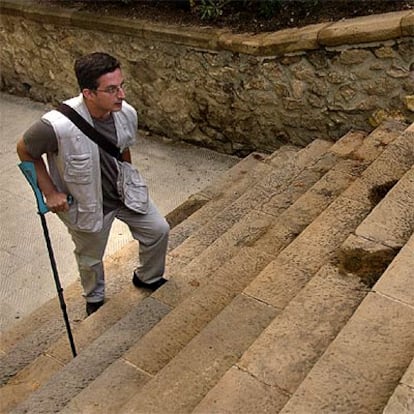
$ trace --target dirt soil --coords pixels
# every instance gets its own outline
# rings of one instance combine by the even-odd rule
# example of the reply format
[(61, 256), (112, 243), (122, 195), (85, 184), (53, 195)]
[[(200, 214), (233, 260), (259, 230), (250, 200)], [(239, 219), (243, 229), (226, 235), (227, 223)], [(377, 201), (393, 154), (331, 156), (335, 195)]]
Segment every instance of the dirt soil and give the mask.
[(187, 26), (203, 26), (227, 28), (235, 32), (250, 32), (254, 33), (274, 31), (292, 27), (300, 27), (316, 23), (336, 21), (345, 18), (403, 10), (414, 10), (414, 0), (297, 0), (285, 1), (282, 7), (273, 9), (273, 16), (264, 16), (259, 12), (260, 1), (251, 1), (250, 14), (242, 6), (246, 0), (233, 1), (225, 8), (222, 16), (214, 20), (202, 20), (198, 14), (190, 11), (188, 7), (188, 1), (178, 0), (129, 0), (128, 5), (121, 1), (111, 1), (103, 0), (99, 1), (37, 0), (41, 3), (64, 5), (69, 5), (80, 10), (97, 12), (101, 15), (118, 16), (134, 19), (142, 19), (162, 24), (177, 24)]

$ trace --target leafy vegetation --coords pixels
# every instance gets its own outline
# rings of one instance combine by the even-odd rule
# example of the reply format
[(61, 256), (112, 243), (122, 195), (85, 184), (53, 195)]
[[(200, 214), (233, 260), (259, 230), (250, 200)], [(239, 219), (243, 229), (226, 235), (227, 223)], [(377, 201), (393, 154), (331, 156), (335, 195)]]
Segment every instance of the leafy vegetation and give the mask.
[(372, 14), (387, 13), (392, 11), (409, 10), (414, 10), (414, 0), (32, 0), (52, 6), (68, 5), (77, 9), (95, 12), (103, 15), (118, 16), (133, 19), (144, 19), (162, 24), (195, 25), (205, 25), (228, 28), (236, 32), (249, 32), (254, 33), (268, 31), (275, 31), (291, 27), (301, 27), (306, 25), (343, 19)]

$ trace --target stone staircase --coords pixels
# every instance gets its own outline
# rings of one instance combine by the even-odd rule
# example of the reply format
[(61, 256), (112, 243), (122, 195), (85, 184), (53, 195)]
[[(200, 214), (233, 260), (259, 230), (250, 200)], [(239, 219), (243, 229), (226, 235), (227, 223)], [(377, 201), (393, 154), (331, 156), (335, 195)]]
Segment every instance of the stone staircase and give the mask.
[(78, 353), (77, 358), (72, 358), (57, 299), (50, 301), (0, 337), (0, 407), (2, 413), (133, 413), (148, 414), (197, 413), (202, 414), (266, 413), (414, 413), (414, 292), (412, 276), (414, 267), (414, 126), (388, 120), (369, 134), (351, 131), (335, 143), (317, 140), (302, 149), (286, 145), (270, 156), (254, 153), (232, 168), (222, 179), (194, 196), (167, 217), (172, 227), (167, 267), (170, 281), (152, 294), (134, 288), (131, 283), (132, 270), (136, 265), (136, 246), (133, 242), (106, 262), (108, 302), (97, 312), (86, 319), (79, 285), (75, 284), (64, 291)]

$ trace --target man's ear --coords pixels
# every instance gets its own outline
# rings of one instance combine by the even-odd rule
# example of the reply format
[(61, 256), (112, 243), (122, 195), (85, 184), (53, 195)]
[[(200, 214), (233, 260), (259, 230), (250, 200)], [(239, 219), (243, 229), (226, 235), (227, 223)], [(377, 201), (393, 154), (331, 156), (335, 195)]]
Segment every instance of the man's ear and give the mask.
[(90, 89), (89, 89), (86, 88), (82, 90), (82, 93), (85, 99), (89, 99), (93, 98), (94, 94), (94, 91)]

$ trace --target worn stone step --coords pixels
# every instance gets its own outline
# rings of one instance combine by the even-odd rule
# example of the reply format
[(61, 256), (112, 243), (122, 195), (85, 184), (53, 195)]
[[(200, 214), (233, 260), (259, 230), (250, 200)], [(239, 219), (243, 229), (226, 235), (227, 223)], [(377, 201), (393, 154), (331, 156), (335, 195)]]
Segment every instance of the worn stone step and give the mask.
[[(368, 207), (364, 204), (355, 202), (351, 203), (347, 202), (338, 203), (334, 201), (327, 210), (329, 213), (324, 212), (309, 226), (285, 249), (279, 255), (277, 259), (268, 265), (245, 291), (248, 297), (262, 303), (267, 303), (280, 313), (290, 301), (306, 284), (324, 263), (333, 258), (337, 246), (344, 240), (343, 233), (352, 231), (367, 213)], [(255, 288), (255, 283), (259, 278), (262, 291), (268, 286), (275, 293), (273, 284), (276, 279), (278, 282), (277, 293), (274, 298), (267, 296), (265, 301), (257, 292)], [(264, 283), (263, 274), (267, 278), (272, 275), (275, 279)], [(310, 256), (309, 250), (313, 256), (310, 263), (308, 263)], [(289, 261), (285, 261), (287, 257), (294, 259)], [(161, 370), (155, 378), (163, 374)], [(146, 385), (151, 386), (153, 380)], [(227, 365), (228, 370), (233, 365)], [(279, 278), (280, 273), (284, 276)], [(299, 245), (303, 249), (298, 249)]]
[[(15, 406), (22, 401), (31, 393), (47, 382), (50, 378), (72, 360), (73, 357), (69, 345), (66, 332), (60, 336), (52, 344), (18, 372), (5, 384), (0, 389), (0, 399), (2, 408), (5, 412), (9, 412)], [(121, 319), (149, 293), (141, 291), (133, 288), (123, 290), (123, 291), (116, 295), (97, 312), (85, 319), (75, 327), (72, 331), (78, 355), (109, 328)]]
[[(4, 385), (16, 372), (24, 367), (61, 336), (66, 336), (59, 303), (56, 298), (49, 301), (19, 323), (8, 330), (0, 333), (0, 350), (2, 354), (0, 362), (1, 372), (0, 383)], [(263, 173), (261, 166), (265, 166), (267, 172), (269, 162), (263, 154), (254, 153), (234, 166), (222, 176), (196, 195), (207, 200), (220, 198), (227, 200), (237, 197), (247, 186)], [(125, 288), (131, 286), (131, 269), (136, 268), (137, 254), (136, 242), (132, 241), (117, 253), (105, 260), (107, 284), (106, 288), (108, 300), (104, 307), (109, 306), (112, 297), (116, 296)], [(76, 332), (78, 326), (85, 317), (84, 302), (81, 296), (80, 283), (74, 282), (63, 291), (72, 328)], [(194, 205), (190, 210), (185, 202), (181, 212), (179, 207), (166, 216), (173, 229), (168, 249), (172, 250), (182, 238), (182, 229), (175, 229), (174, 226), (194, 211)], [(296, 147), (287, 146), (275, 152), (273, 156), (277, 158), (277, 153), (283, 157), (298, 150)], [(120, 316), (119, 310), (107, 318), (101, 325), (102, 332), (115, 321), (114, 316)], [(126, 295), (130, 301), (134, 300), (131, 295)], [(180, 232), (180, 237), (173, 236)], [(201, 208), (200, 202), (196, 207)]]
[(294, 296), (308, 281), (324, 262), (336, 256), (339, 248), (346, 239), (369, 213), (379, 200), (374, 203), (370, 196), (372, 190), (391, 181), (399, 180), (411, 167), (414, 161), (414, 134), (405, 131), (381, 153), (378, 157), (348, 189), (339, 197), (309, 226), (302, 232), (301, 236), (296, 239), (279, 255), (277, 260), (272, 263), (250, 284), (245, 293), (280, 309), (284, 307), (291, 298), (288, 293), (289, 291)]
[[(272, 170), (273, 161), (272, 162), (266, 157), (261, 154), (253, 153), (246, 158), (239, 167), (235, 166), (231, 169), (230, 174), (236, 178), (232, 181), (224, 178), (217, 184), (214, 183), (206, 189), (194, 196), (196, 204), (201, 207), (188, 216), (177, 225), (177, 231), (170, 236), (169, 245), (171, 250), (181, 244), (192, 234), (198, 230), (227, 206), (238, 198), (249, 188), (255, 185), (255, 183)], [(287, 145), (280, 148), (272, 154), (272, 160), (277, 163), (289, 158), (300, 149), (291, 145)], [(182, 213), (172, 211), (173, 220), (167, 219), (174, 222), (176, 215), (182, 218)], [(191, 196), (188, 202), (190, 205), (194, 202)], [(206, 200), (207, 198), (209, 202), (201, 205)], [(186, 211), (185, 205), (183, 210)]]
[(305, 148), (296, 153), (278, 154), (277, 158), (273, 158), (271, 163), (266, 164), (267, 168), (266, 173), (261, 175), (260, 179), (252, 185), (235, 200), (231, 203), (227, 203), (221, 206), (220, 210), (215, 212), (214, 219), (207, 222), (195, 232), (193, 228), (192, 234), (175, 250), (172, 256), (173, 260), (170, 264), (170, 273), (172, 278), (175, 276), (174, 263), (179, 262), (178, 266), (181, 270), (181, 263), (187, 264), (191, 261), (253, 208), (268, 198), (271, 191), (275, 191), (277, 187), (286, 187), (291, 180), (310, 162), (320, 155), (327, 151), (332, 144), (331, 142), (320, 140), (316, 140)]
[[(172, 229), (178, 225), (207, 202), (214, 199), (221, 198), (226, 199), (229, 197), (226, 193), (230, 193), (230, 197), (239, 197), (244, 188), (246, 188), (261, 174), (256, 171), (262, 165), (267, 165), (269, 161), (265, 155), (258, 153), (252, 153), (228, 170), (221, 178), (216, 180), (204, 189), (192, 197), (204, 201), (186, 201), (171, 212), (167, 214), (166, 218), (170, 224)], [(33, 312), (27, 317), (17, 323), (9, 329), (0, 333), (0, 352), (6, 353), (24, 337), (35, 331), (50, 319), (50, 315), (55, 314), (59, 308), (57, 297), (47, 302)], [(126, 259), (134, 261), (133, 266), (136, 264), (136, 242), (131, 242), (121, 250), (122, 251), (106, 259), (106, 263), (111, 263), (114, 259), (117, 265), (121, 263)], [(79, 283), (73, 283), (67, 287), (63, 292), (69, 303), (74, 297), (78, 297), (81, 293), (81, 289)], [(184, 240), (186, 236), (186, 232), (181, 229), (171, 233), (169, 248), (171, 250), (178, 246), (180, 239)], [(287, 146), (280, 149), (280, 153), (297, 151), (297, 147)], [(75, 317), (75, 324), (78, 317)], [(175, 235), (179, 232), (179, 237)]]
[[(116, 364), (119, 384), (127, 384), (126, 389), (130, 389), (130, 385), (138, 386), (145, 383), (174, 356), (185, 343), (201, 329), (203, 325), (239, 291), (243, 288), (238, 272), (234, 273), (237, 264), (233, 260), (227, 270), (226, 265), (221, 268), (226, 269), (228, 274), (218, 279), (213, 276), (212, 283), (199, 290), (158, 324), (156, 328), (147, 335), (122, 358)], [(102, 396), (101, 390), (113, 386), (112, 375), (113, 369), (109, 368), (106, 373), (76, 398), (65, 408), (65, 412), (79, 412), (90, 409), (93, 405), (102, 412), (117, 412), (122, 398), (110, 398), (110, 396)], [(338, 183), (339, 188), (345, 189), (347, 184), (341, 183), (339, 172), (344, 175), (344, 166), (347, 165), (349, 176), (352, 170), (356, 175), (355, 167), (357, 163), (348, 160), (325, 176), (324, 185), (315, 186), (313, 197), (318, 197), (321, 201), (321, 194), (336, 196), (333, 183)], [(246, 257), (261, 257), (254, 263), (261, 265), (269, 261), (269, 257), (264, 257), (260, 249), (246, 248), (242, 252), (238, 265), (245, 263)], [(233, 290), (225, 293), (216, 288), (220, 285), (220, 279), (229, 281), (223, 285)], [(136, 366), (135, 376), (131, 370), (131, 364)], [(128, 393), (122, 393), (123, 398), (129, 398)], [(303, 208), (306, 203), (302, 201), (299, 205)], [(307, 201), (311, 200), (312, 196), (308, 196)], [(233, 289), (238, 284), (239, 290)], [(283, 213), (280, 220), (283, 222)], [(146, 376), (141, 374), (146, 371)], [(219, 271), (222, 276), (223, 271)]]
[(347, 321), (366, 294), (364, 286), (358, 277), (341, 274), (335, 266), (327, 264), (317, 273), (305, 287), (270, 324), (237, 363), (233, 365), (198, 405), (193, 413), (231, 413), (278, 412), (287, 402), (305, 377), (310, 367), (314, 364)]
[[(342, 266), (337, 267), (332, 264), (323, 267), (318, 273), (275, 319), (243, 356), (240, 361), (231, 368), (208, 394), (193, 412), (226, 413), (248, 413), (260, 407), (260, 412), (280, 411), (288, 401), (314, 364), (366, 294), (366, 280), (358, 274), (343, 273)], [(356, 229), (358, 233), (384, 243), (391, 238), (405, 245), (404, 249), (391, 264), (376, 286), (374, 290), (394, 300), (412, 307), (411, 317), (406, 319), (406, 328), (412, 330), (414, 326), (413, 310), (414, 298), (410, 277), (414, 262), (413, 248), (414, 236), (407, 242), (408, 236), (412, 231), (407, 223), (413, 223), (412, 216), (412, 169), (410, 169), (390, 192)], [(296, 413), (301, 412), (347, 412), (351, 413), (360, 412), (361, 406), (349, 407), (348, 401), (339, 411), (333, 396), (329, 409), (315, 397), (318, 402), (312, 410), (308, 411), (306, 398), (295, 405), (288, 412)], [(390, 234), (385, 231), (379, 232), (375, 226), (386, 215), (384, 210), (389, 212)], [(404, 401), (408, 401), (410, 394), (405, 387), (398, 390)], [(409, 360), (414, 354), (414, 347), (406, 350)], [(402, 224), (394, 225), (400, 215)], [(328, 391), (335, 396), (335, 386)], [(398, 200), (401, 204), (401, 208), (394, 207)], [(372, 408), (372, 400), (364, 406)], [(329, 382), (329, 375), (325, 375), (324, 381)], [(354, 388), (346, 395), (351, 398)], [(341, 385), (346, 389), (346, 378)], [(387, 258), (389, 264), (394, 256)], [(334, 375), (335, 368), (329, 374)], [(368, 232), (373, 228), (374, 234)]]
[(340, 251), (340, 260), (342, 268), (357, 275), (364, 280), (367, 285), (371, 286), (376, 282), (393, 258), (400, 250), (414, 230), (414, 168), (411, 168), (392, 188), (364, 221), (346, 241)]
[[(131, 364), (135, 365), (140, 372), (146, 372), (153, 375), (167, 363), (181, 348), (190, 339), (219, 311), (225, 306), (232, 297), (243, 289), (249, 281), (265, 263), (269, 263), (272, 256), (263, 254), (261, 245), (256, 249), (244, 248), (236, 261), (232, 261), (221, 266), (217, 275), (211, 275), (209, 286), (200, 289), (181, 305), (167, 316), (147, 335), (125, 355), (123, 359), (117, 362), (118, 381), (123, 384), (136, 384), (140, 381), (146, 381), (149, 377), (140, 375), (134, 376), (131, 371)], [(309, 193), (302, 201), (297, 203), (297, 213), (301, 212), (305, 206), (310, 210), (309, 205), (314, 206), (313, 213), (315, 218), (361, 171), (358, 166), (366, 162), (359, 156), (360, 160), (344, 160), (334, 167)], [(80, 406), (84, 409), (88, 409), (92, 406), (98, 407), (101, 412), (110, 412), (117, 411), (122, 398), (112, 398), (108, 395), (102, 396), (99, 390), (103, 388), (114, 386), (111, 367), (103, 376), (94, 383), (70, 404), (67, 409), (77, 413), (76, 408)], [(332, 148), (330, 152), (348, 156), (354, 153), (360, 144), (363, 137), (357, 134), (349, 134)], [(378, 138), (380, 134), (380, 129), (366, 141), (366, 147), (370, 141), (373, 148), (377, 148)], [(327, 165), (332, 166), (332, 157), (328, 156), (329, 163), (322, 168), (321, 161), (315, 164), (315, 170), (322, 172)], [(245, 257), (255, 257), (249, 272), (246, 273)], [(284, 236), (272, 253), (277, 254), (277, 249), (289, 243), (289, 239)], [(291, 217), (300, 216), (291, 211)], [(308, 213), (308, 220), (312, 221), (311, 214)], [(304, 219), (297, 226), (304, 225)], [(280, 224), (284, 221), (281, 213)], [(216, 289), (221, 285), (225, 290)], [(278, 239), (274, 235), (269, 240)], [(224, 286), (222, 280), (228, 281)], [(294, 203), (291, 208), (296, 208)], [(256, 273), (252, 272), (253, 267)], [(272, 244), (267, 241), (267, 245)]]
[[(209, 233), (203, 242), (204, 233), (197, 239), (197, 235), (185, 243), (175, 252), (178, 257), (177, 263), (187, 262), (193, 253), (196, 257), (183, 271), (175, 272), (172, 265), (172, 283), (175, 288), (160, 289), (157, 293), (159, 299), (172, 306), (191, 291), (194, 287), (199, 285), (200, 280), (213, 272), (221, 262), (220, 256), (232, 256), (232, 251), (228, 247), (220, 249), (214, 241)], [(385, 146), (397, 137), (406, 127), (403, 123), (388, 122), (379, 127), (366, 139), (356, 133), (349, 134), (348, 139), (342, 139), (334, 145), (334, 149), (327, 153), (326, 157), (318, 161), (320, 163), (314, 166), (312, 171), (305, 170), (302, 183), (299, 176), (294, 184), (298, 186), (304, 185), (310, 178), (306, 174), (324, 173), (337, 162), (337, 158), (343, 156), (351, 156), (357, 160), (369, 163), (383, 150)], [(254, 206), (258, 211), (255, 216), (260, 216), (261, 221), (255, 220), (258, 225), (255, 231), (259, 233), (265, 230), (268, 222), (271, 221), (271, 215), (276, 215), (290, 202), (286, 197), (286, 193), (282, 189), (273, 193), (264, 204), (257, 203), (254, 196), (255, 202)], [(233, 239), (233, 243), (248, 243), (254, 238), (239, 232)], [(204, 254), (198, 254), (193, 250), (194, 246), (199, 248), (201, 243), (208, 246)], [(359, 138), (365, 151), (357, 150), (353, 146)], [(232, 211), (229, 207), (225, 214), (229, 216)], [(245, 204), (242, 197), (236, 203)], [(236, 204), (236, 215), (241, 211)], [(251, 216), (255, 213), (245, 217), (247, 223)], [(215, 250), (216, 254), (209, 254), (209, 250)], [(219, 227), (219, 233), (223, 230)], [(237, 226), (234, 227), (237, 233)]]
[[(374, 291), (366, 297), (348, 323), (329, 347), (281, 411), (284, 414), (303, 412), (312, 413), (330, 413), (381, 412), (412, 359), (414, 354), (414, 309), (413, 302), (408, 304)], [(398, 274), (393, 275), (398, 279)]]
[[(324, 156), (298, 173), (295, 177), (289, 177), (286, 184), (281, 182), (274, 185), (274, 191), (269, 191), (264, 204), (260, 204), (260, 197), (253, 197), (255, 202), (245, 202), (246, 198), (242, 196), (243, 202), (236, 201), (236, 206), (232, 205), (225, 213), (227, 217), (234, 213), (233, 225), (223, 232), (223, 226), (215, 227), (211, 226), (217, 233), (217, 238), (213, 241), (209, 238), (214, 238), (208, 232), (194, 235), (183, 250), (182, 246), (173, 253), (174, 257), (181, 257), (182, 251), (188, 252), (188, 248), (192, 250), (195, 244), (207, 246), (198, 254), (183, 269), (182, 264), (177, 271), (178, 264), (187, 263), (187, 260), (177, 260), (170, 273), (174, 289), (170, 287), (157, 293), (160, 299), (169, 305), (174, 306), (204, 279), (209, 277), (244, 246), (252, 245), (265, 234), (283, 212), (324, 175), (333, 166), (339, 162), (343, 156), (336, 153), (336, 143)], [(353, 141), (356, 147), (364, 136), (360, 133), (352, 133), (345, 137), (344, 140)], [(349, 174), (356, 173), (362, 162), (354, 160), (353, 165), (349, 164), (344, 170), (348, 168)], [(253, 208), (241, 215), (240, 205), (249, 205)], [(206, 235), (211, 243), (204, 242)]]
[[(33, 321), (36, 328), (31, 336), (27, 331), (25, 341), (20, 338), (27, 329), (13, 329), (11, 337), (7, 335), (3, 335), (3, 347), (11, 351), (14, 337), (14, 346), (21, 339), (18, 344), (2, 362), (3, 383), (9, 382), (6, 387), (0, 388), (0, 396), (4, 406), (10, 407), (21, 401), (30, 392), (39, 387), (65, 364), (69, 361), (72, 357), (60, 314), (56, 312), (56, 300), (52, 300), (45, 306), (26, 319)], [(122, 318), (137, 302), (147, 295), (131, 287), (131, 271), (136, 265), (136, 242), (131, 242), (111, 258), (107, 259), (105, 264), (107, 277), (107, 292), (108, 300), (98, 313), (84, 320), (84, 304), (78, 283), (73, 283), (65, 293), (69, 315), (76, 315), (71, 324), (78, 353), (113, 324)], [(251, 181), (253, 176), (261, 176), (255, 170), (258, 165), (267, 162), (265, 157), (255, 153), (232, 168), (222, 179), (215, 182), (199, 193), (207, 200), (216, 197), (222, 197), (226, 192), (231, 194), (241, 192), (246, 184), (239, 183), (247, 178)], [(179, 208), (174, 211), (172, 220), (167, 217), (172, 226), (178, 222), (177, 217), (183, 219), (190, 211), (185, 204), (182, 214), (177, 213)], [(287, 146), (275, 153), (272, 157), (277, 158), (276, 153), (284, 157), (288, 154), (298, 151), (295, 147)], [(111, 287), (112, 275), (116, 275), (117, 289), (115, 293)], [(118, 274), (127, 275), (120, 283)], [(178, 228), (173, 228), (172, 235), (178, 232)], [(169, 247), (179, 240), (174, 238)], [(232, 187), (231, 182), (237, 183), (236, 188)], [(51, 313), (56, 317), (51, 322)], [(39, 369), (43, 373), (39, 379)], [(120, 284), (124, 290), (119, 291)], [(13, 381), (8, 380), (14, 376)], [(23, 328), (27, 328), (26, 322)]]
[[(169, 282), (166, 286), (170, 284), (170, 282)], [(119, 362), (118, 360), (117, 364)], [(155, 298), (154, 297), (154, 299), (155, 299)], [(105, 304), (105, 306), (106, 306), (106, 305)], [(113, 371), (112, 370), (112, 372), (113, 372)]]
[[(414, 309), (414, 292), (412, 279), (412, 275), (414, 267), (414, 235), (413, 235), (381, 277), (373, 288), (374, 292), (380, 295), (391, 298)], [(413, 358), (408, 368), (400, 380), (398, 385), (391, 396), (384, 410), (384, 414), (411, 414), (414, 410), (414, 349), (412, 349), (413, 354)]]
[[(124, 398), (129, 398), (129, 394), (103, 395), (101, 390), (121, 385), (128, 391), (130, 386), (146, 382), (150, 375), (154, 375), (161, 369), (212, 319), (245, 287), (260, 270), (276, 256), (279, 250), (289, 243), (289, 238), (285, 237), (283, 229), (283, 212), (278, 219), (273, 217), (273, 235), (267, 245), (274, 243), (272, 254), (265, 253), (262, 247), (241, 246), (237, 255), (229, 261), (223, 262), (216, 272), (206, 279), (205, 283), (168, 315), (117, 362), (117, 373), (116, 380), (120, 383), (114, 384), (113, 367), (108, 368), (105, 373), (80, 394), (65, 408), (65, 412), (78, 412), (91, 410), (93, 406), (102, 413), (117, 412)], [(356, 178), (360, 161), (343, 159), (326, 174), (304, 195), (286, 210), (295, 210), (299, 214), (304, 206), (310, 203), (314, 206), (312, 210), (314, 218), (342, 191)], [(282, 229), (278, 240), (276, 228)], [(135, 375), (131, 371), (131, 366), (136, 366)], [(308, 221), (312, 222), (312, 215), (308, 213)], [(290, 215), (295, 216), (294, 211)]]
[(394, 391), (389, 400), (383, 411), (383, 414), (410, 414), (414, 412), (414, 358), (409, 367), (403, 376), (399, 383), (397, 387)]
[(161, 318), (170, 311), (169, 307), (150, 297), (141, 300), (127, 315), (105, 332), (55, 375), (45, 385), (34, 392), (24, 401), (12, 410), (13, 413), (46, 413), (57, 412), (95, 378), (108, 366), (115, 361), (136, 341), (155, 326)]
[[(379, 412), (385, 399), (383, 394), (384, 388), (388, 387), (388, 396), (399, 376), (389, 366), (394, 378), (394, 385), (390, 385), (389, 380), (393, 377), (382, 371), (382, 363), (375, 374), (366, 364), (353, 378), (345, 375), (341, 384), (336, 381), (334, 386), (320, 390), (312, 400), (317, 400), (317, 404), (309, 408), (307, 398), (314, 390), (307, 390), (307, 394), (301, 393), (292, 406), (288, 402), (315, 363), (360, 302), (369, 291), (364, 282), (358, 276), (344, 273), (332, 263), (323, 267), (318, 273), (275, 319), (243, 356), (223, 377), (192, 412), (197, 413), (222, 413), (279, 412), (287, 404), (286, 413), (332, 413)], [(405, 319), (405, 329), (412, 331), (413, 325), (414, 295), (411, 278), (414, 261), (414, 236), (412, 236), (398, 255), (383, 274), (373, 291), (390, 300), (410, 308), (410, 316)], [(412, 412), (413, 381), (411, 364), (388, 403), (386, 412), (398, 414)], [(381, 395), (380, 402), (370, 399), (361, 403), (355, 402), (353, 395), (356, 388), (363, 389), (359, 393), (365, 392), (367, 385), (361, 383), (361, 377), (373, 389), (371, 381), (381, 377), (381, 383), (376, 385), (377, 396)], [(414, 355), (413, 338), (411, 333), (408, 346), (405, 340), (405, 357), (397, 356), (398, 360), (410, 361)], [(322, 382), (327, 383), (343, 371), (335, 366), (329, 373), (324, 375)], [(360, 349), (364, 348), (366, 338), (357, 334), (352, 338), (351, 343), (358, 343)], [(378, 306), (376, 319), (382, 321), (380, 314), (389, 312), (389, 307)], [(341, 393), (348, 398), (337, 405), (337, 389), (346, 390)], [(324, 397), (321, 403), (319, 396), (329, 395), (333, 395), (328, 406)], [(396, 350), (386, 349), (390, 354), (398, 349), (398, 337), (393, 339)], [(375, 339), (375, 346), (381, 343), (381, 339)], [(335, 355), (337, 359), (343, 361), (342, 355)], [(371, 349), (373, 356), (379, 351)], [(366, 377), (366, 372), (370, 373), (370, 378)], [(353, 356), (357, 355), (359, 351), (354, 351)], [(347, 347), (344, 339), (343, 348)], [(304, 400), (299, 399), (305, 394)], [(352, 386), (347, 390), (347, 384)]]
[(239, 296), (210, 323), (206, 327), (202, 332), (189, 343), (183, 351), (179, 354), (154, 377), (149, 381), (119, 410), (123, 413), (179, 413), (190, 412), (200, 398), (224, 373), (228, 365), (234, 363), (262, 330), (274, 317), (276, 312), (272, 307), (247, 297)]

